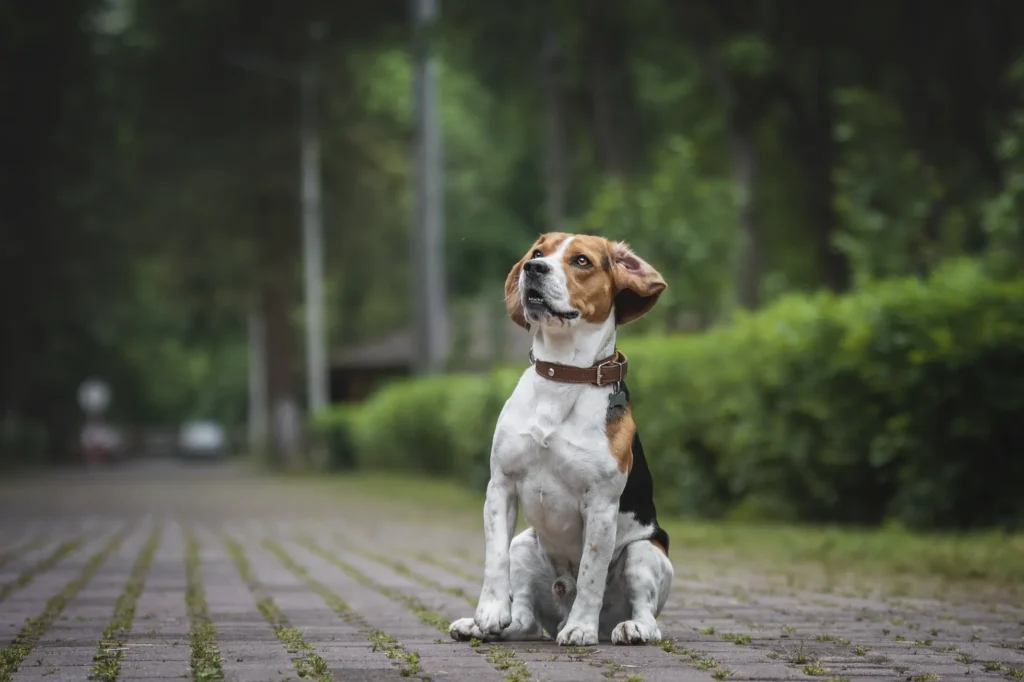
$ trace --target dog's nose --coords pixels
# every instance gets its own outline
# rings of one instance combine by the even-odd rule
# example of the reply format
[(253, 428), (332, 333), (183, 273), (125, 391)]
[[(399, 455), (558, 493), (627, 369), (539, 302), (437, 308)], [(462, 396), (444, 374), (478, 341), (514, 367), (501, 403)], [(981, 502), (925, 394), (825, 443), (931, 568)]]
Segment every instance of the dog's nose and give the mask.
[(550, 272), (550, 267), (548, 264), (538, 260), (529, 260), (523, 265), (525, 272), (529, 275), (537, 275), (537, 276), (546, 274)]

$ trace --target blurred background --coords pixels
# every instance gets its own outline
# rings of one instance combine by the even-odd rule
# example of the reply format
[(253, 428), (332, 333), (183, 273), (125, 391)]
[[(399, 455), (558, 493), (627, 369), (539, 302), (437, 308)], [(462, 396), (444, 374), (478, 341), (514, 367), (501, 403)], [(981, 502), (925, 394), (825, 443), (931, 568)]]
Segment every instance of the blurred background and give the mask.
[(876, 522), (893, 517), (915, 525), (1018, 524), (1024, 516), (1024, 292), (1019, 269), (1024, 257), (1024, 3), (1015, 0), (828, 3), (805, 0), (328, 1), (324, 0), (3, 0), (0, 4), (0, 97), (4, 111), (0, 179), (0, 459), (6, 467), (113, 462), (138, 456), (253, 456), (282, 469), (386, 468), (444, 474), (481, 486), (494, 418), (526, 362), (529, 336), (505, 318), (502, 281), (538, 234), (554, 229), (625, 239), (663, 274), (670, 288), (652, 314), (622, 331), (641, 423), (666, 509), (682, 513)]

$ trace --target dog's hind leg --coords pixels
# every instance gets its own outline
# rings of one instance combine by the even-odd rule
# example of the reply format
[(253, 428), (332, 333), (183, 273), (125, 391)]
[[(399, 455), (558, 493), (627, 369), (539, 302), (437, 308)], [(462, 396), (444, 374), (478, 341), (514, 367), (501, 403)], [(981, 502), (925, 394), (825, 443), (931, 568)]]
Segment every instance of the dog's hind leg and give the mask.
[(514, 538), (510, 547), (510, 577), (512, 596), (512, 623), (501, 635), (501, 640), (538, 640), (542, 638), (542, 623), (539, 611), (543, 609), (541, 598), (550, 596), (550, 588), (554, 575), (554, 570), (549, 559), (541, 549), (534, 530), (530, 527)]
[(623, 571), (617, 588), (622, 590), (632, 618), (621, 622), (612, 630), (611, 641), (615, 644), (643, 644), (662, 639), (656, 621), (667, 600), (674, 574), (672, 565), (664, 551), (651, 541), (641, 540), (628, 545), (625, 552)]
[(546, 615), (552, 608), (551, 586), (556, 577), (554, 569), (546, 555), (541, 549), (532, 528), (522, 532), (512, 540), (509, 551), (510, 571), (511, 623), (498, 635), (486, 635), (477, 627), (473, 618), (463, 618), (452, 623), (449, 632), (454, 639), (465, 640), (475, 638), (485, 641), (509, 641), (538, 640), (542, 638), (542, 623), (547, 623)]

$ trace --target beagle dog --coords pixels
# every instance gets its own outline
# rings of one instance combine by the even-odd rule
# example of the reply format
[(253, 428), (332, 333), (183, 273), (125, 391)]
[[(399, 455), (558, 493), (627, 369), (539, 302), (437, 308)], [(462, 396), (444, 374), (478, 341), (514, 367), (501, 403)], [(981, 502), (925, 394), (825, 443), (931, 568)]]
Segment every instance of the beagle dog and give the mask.
[[(631, 411), (625, 381), (628, 360), (616, 348), (616, 328), (642, 316), (652, 308), (667, 285), (659, 273), (624, 244), (589, 235), (550, 233), (542, 235), (510, 272), (505, 285), (507, 311), (513, 321), (532, 332), (531, 367), (524, 372), (497, 420), (490, 454), (490, 476), (484, 507), (485, 553), (484, 579), (475, 616), (454, 621), (448, 630), (454, 639), (509, 640), (542, 639), (544, 629), (561, 645), (584, 646), (610, 640), (616, 644), (643, 644), (662, 638), (656, 622), (666, 602), (674, 573), (668, 557), (669, 538), (656, 519), (652, 481)], [(530, 527), (515, 536), (519, 507)]]

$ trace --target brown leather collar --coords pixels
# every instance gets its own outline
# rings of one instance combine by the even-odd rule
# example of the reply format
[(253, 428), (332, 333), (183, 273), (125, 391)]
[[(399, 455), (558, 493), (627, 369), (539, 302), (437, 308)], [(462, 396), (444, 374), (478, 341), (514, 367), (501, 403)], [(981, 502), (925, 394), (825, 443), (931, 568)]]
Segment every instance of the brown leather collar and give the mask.
[[(628, 358), (616, 348), (615, 353), (587, 368), (576, 367), (537, 360), (534, 363), (537, 373), (547, 379), (558, 382), (577, 384), (594, 384), (598, 386), (614, 384), (623, 380), (626, 376), (628, 368)], [(533, 361), (532, 350), (530, 356)]]

